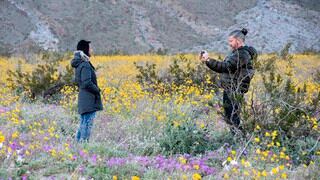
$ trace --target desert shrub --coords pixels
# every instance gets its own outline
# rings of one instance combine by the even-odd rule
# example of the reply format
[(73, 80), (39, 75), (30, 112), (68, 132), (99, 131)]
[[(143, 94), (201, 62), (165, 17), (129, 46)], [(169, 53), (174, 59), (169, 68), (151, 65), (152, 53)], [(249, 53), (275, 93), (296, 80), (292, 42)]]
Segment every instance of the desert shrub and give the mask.
[[(263, 129), (258, 125), (259, 131), (256, 127), (253, 134), (255, 135), (254, 142), (250, 147), (254, 149), (258, 149), (262, 151), (266, 151), (274, 153), (278, 155), (279, 160), (285, 160), (288, 162), (280, 162), (285, 164), (289, 162), (294, 166), (297, 166), (301, 164), (306, 164), (308, 165), (316, 160), (319, 149), (318, 142), (319, 144), (319, 138), (310, 135), (308, 136), (299, 136), (291, 137), (287, 136), (285, 132), (280, 130), (269, 130)], [(277, 162), (275, 156), (271, 161), (271, 163)], [(257, 150), (252, 150), (255, 151)]]
[[(281, 145), (287, 148), (290, 156), (295, 164), (306, 163), (310, 162), (315, 154), (318, 148), (311, 148), (318, 143), (317, 137), (319, 136), (319, 126), (316, 114), (319, 112), (319, 107), (320, 93), (317, 89), (310, 91), (311, 86), (317, 87), (317, 83), (307, 84), (309, 82), (296, 83), (300, 80), (295, 79), (292, 60), (292, 56), (288, 52), (288, 46), (286, 46), (279, 56), (275, 56), (265, 59), (260, 59), (256, 64), (256, 68), (259, 74), (262, 78), (262, 81), (255, 85), (260, 85), (261, 89), (258, 91), (251, 91), (251, 99), (247, 101), (247, 105), (243, 109), (243, 122), (244, 129), (248, 132), (253, 132), (256, 125), (267, 131), (277, 131), (280, 135), (270, 144), (275, 144), (276, 141), (283, 142)], [(286, 65), (286, 67), (280, 69), (275, 63)], [(255, 99), (253, 99), (253, 94), (257, 95)], [(259, 136), (263, 138), (263, 133)]]
[(107, 50), (105, 54), (108, 55), (128, 55), (129, 53), (123, 50), (117, 49), (109, 49), (111, 50)]
[(213, 73), (210, 69), (206, 68), (203, 64), (193, 64), (191, 60), (182, 55), (181, 54), (178, 58), (174, 58), (172, 62), (167, 69), (162, 70), (165, 73), (160, 74), (157, 70), (156, 64), (150, 64), (148, 63), (144, 65), (138, 65), (136, 62), (135, 65), (138, 71), (138, 75), (136, 77), (138, 82), (143, 85), (146, 89), (156, 91), (159, 84), (163, 85), (160, 87), (165, 87), (165, 92), (170, 92), (173, 84), (177, 86), (187, 85), (195, 85), (201, 88), (205, 92), (218, 89), (217, 83), (217, 79), (216, 73)]
[(302, 54), (307, 55), (316, 55), (320, 53), (320, 51), (312, 48), (309, 48), (305, 49), (302, 53)]
[(301, 137), (296, 139), (290, 140), (292, 139), (285, 139), (288, 141), (284, 141), (283, 144), (288, 149), (289, 149), (288, 153), (292, 159), (294, 164), (305, 164), (309, 165), (311, 163), (309, 162), (315, 161), (317, 152), (318, 150), (319, 152), (320, 148), (318, 144), (319, 138), (317, 139), (313, 137), (309, 136), (305, 137)]
[(313, 78), (316, 83), (320, 84), (320, 70), (318, 70), (313, 74)]
[(169, 50), (165, 48), (160, 48), (156, 49), (152, 48), (147, 52), (149, 53), (159, 55), (167, 55)]
[(286, 60), (287, 59), (291, 59), (292, 57), (292, 55), (290, 53), (290, 48), (292, 45), (292, 43), (287, 43), (280, 52), (280, 54), (279, 54), (281, 58)]
[(8, 84), (10, 84), (11, 88), (17, 90), (18, 93), (27, 92), (28, 96), (32, 99), (41, 96), (45, 98), (52, 96), (60, 92), (60, 91), (65, 85), (74, 86), (73, 80), (74, 72), (70, 65), (66, 66), (62, 71), (59, 71), (59, 61), (53, 61), (52, 58), (46, 58), (44, 63), (37, 65), (37, 67), (30, 72), (26, 72), (22, 70), (20, 61), (17, 70), (8, 70)]
[(206, 127), (202, 128), (198, 126), (190, 119), (188, 120), (181, 121), (173, 120), (168, 120), (162, 135), (159, 139), (159, 144), (162, 149), (163, 153), (167, 155), (178, 154), (196, 154), (203, 153), (211, 148), (211, 138)]
[(146, 63), (145, 66), (141, 66), (136, 63), (134, 63), (139, 73), (136, 77), (138, 82), (144, 86), (149, 86), (154, 84), (158, 84), (160, 81), (160, 79), (158, 75), (157, 76), (156, 68), (156, 64), (152, 64)]
[[(316, 129), (315, 124), (307, 117), (312, 117), (315, 111), (319, 107), (317, 103), (319, 96), (318, 94), (309, 95), (306, 89), (306, 84), (299, 87), (294, 81), (292, 72), (279, 72), (275, 65), (275, 61), (281, 61), (281, 59), (277, 59), (277, 57), (272, 57), (269, 59), (264, 60), (264, 64), (261, 64), (257, 70), (260, 71), (262, 78), (263, 90), (263, 94), (259, 95), (259, 106), (253, 107), (252, 111), (249, 113), (252, 120), (261, 124), (266, 128), (272, 130), (281, 130), (288, 136), (295, 136), (308, 135), (314, 131), (311, 129)], [(245, 121), (249, 127), (252, 121)], [(290, 66), (290, 58), (286, 59), (286, 60)], [(293, 67), (288, 67), (288, 69), (292, 69)], [(312, 98), (311, 103), (310, 102), (310, 97)], [(252, 129), (254, 126), (251, 126), (251, 131)], [(244, 113), (248, 115), (248, 112)], [(250, 130), (250, 127), (246, 128)]]

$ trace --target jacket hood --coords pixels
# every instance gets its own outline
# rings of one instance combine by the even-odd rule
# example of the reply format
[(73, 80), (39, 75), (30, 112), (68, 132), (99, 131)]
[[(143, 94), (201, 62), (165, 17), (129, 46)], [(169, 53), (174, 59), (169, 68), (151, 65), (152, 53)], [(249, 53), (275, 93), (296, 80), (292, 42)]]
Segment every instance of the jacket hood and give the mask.
[(250, 46), (243, 46), (242, 48), (247, 51), (248, 51), (252, 59), (256, 59), (258, 55), (257, 51), (254, 47)]
[(89, 57), (85, 54), (84, 55), (83, 51), (75, 51), (74, 53), (74, 57), (71, 62), (71, 66), (74, 68), (77, 68), (82, 62), (89, 61)]

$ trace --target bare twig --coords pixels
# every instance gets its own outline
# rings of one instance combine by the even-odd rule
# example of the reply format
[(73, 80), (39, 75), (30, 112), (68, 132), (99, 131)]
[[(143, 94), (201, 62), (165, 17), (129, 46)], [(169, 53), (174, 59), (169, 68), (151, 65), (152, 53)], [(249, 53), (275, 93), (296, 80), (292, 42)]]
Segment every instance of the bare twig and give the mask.
[(319, 136), (316, 143), (315, 144), (308, 152), (311, 153), (317, 146), (320, 140), (320, 136)]
[(236, 161), (238, 161), (248, 146), (250, 142), (251, 142), (254, 135), (254, 133), (253, 133), (250, 138), (241, 152), (236, 159)]

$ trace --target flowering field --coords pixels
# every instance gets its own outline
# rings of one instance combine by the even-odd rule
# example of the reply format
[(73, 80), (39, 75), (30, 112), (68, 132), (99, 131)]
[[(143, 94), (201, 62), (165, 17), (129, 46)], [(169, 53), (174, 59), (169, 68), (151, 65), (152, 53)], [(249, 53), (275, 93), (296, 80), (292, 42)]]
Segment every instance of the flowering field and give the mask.
[[(62, 89), (59, 97), (47, 101), (41, 98), (30, 99), (28, 89), (17, 89), (18, 85), (8, 81), (8, 70), (20, 69), (24, 72), (32, 72), (37, 65), (15, 58), (0, 58), (0, 179), (92, 179), (229, 179), (319, 179), (320, 151), (320, 131), (319, 127), (320, 109), (318, 103), (320, 99), (320, 77), (317, 71), (320, 67), (320, 55), (291, 55), (290, 60), (272, 55), (261, 55), (258, 60), (258, 69), (251, 85), (250, 91), (245, 95), (246, 103), (243, 108), (243, 122), (248, 130), (244, 136), (232, 136), (227, 125), (222, 118), (223, 110), (221, 106), (222, 95), (221, 91), (205, 90), (188, 79), (179, 85), (173, 83), (169, 84), (170, 90), (166, 90), (168, 83), (152, 84), (157, 91), (148, 90), (149, 87), (138, 82), (136, 77), (139, 73), (133, 62), (144, 66), (147, 62), (157, 64), (156, 73), (160, 76), (165, 75), (175, 56), (142, 55), (138, 56), (94, 56), (91, 61), (97, 69), (98, 83), (102, 91), (104, 110), (100, 112), (95, 120), (91, 139), (89, 143), (79, 144), (75, 141), (75, 134), (79, 125), (79, 117), (77, 113), (77, 92), (71, 87), (67, 86)], [(191, 66), (199, 65), (196, 55), (190, 54), (183, 56), (191, 60)], [(71, 59), (66, 58), (59, 62), (59, 70), (69, 64)], [(213, 83), (208, 77), (204, 82), (208, 84)]]

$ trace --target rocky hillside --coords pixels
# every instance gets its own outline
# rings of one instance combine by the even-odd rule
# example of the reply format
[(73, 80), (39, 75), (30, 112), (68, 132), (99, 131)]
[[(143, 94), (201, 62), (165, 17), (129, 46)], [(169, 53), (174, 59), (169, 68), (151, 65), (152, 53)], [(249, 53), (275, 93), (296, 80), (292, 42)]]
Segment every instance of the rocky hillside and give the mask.
[(29, 0), (0, 0), (0, 54), (33, 52), (40, 49), (65, 51), (74, 49), (78, 39), (88, 39), (92, 41), (96, 53), (108, 53), (118, 51), (129, 53), (141, 53), (161, 49), (167, 49), (171, 52), (199, 51), (201, 48), (224, 53), (228, 48), (226, 41), (227, 34), (232, 30), (247, 27), (249, 31), (247, 43), (255, 46), (261, 52), (268, 52), (279, 51), (288, 41), (293, 43), (292, 52), (299, 52), (310, 50), (320, 50), (320, 6), (317, 0), (231, 0), (227, 1), (221, 0), (111, 0), (49, 0), (45, 1)]

